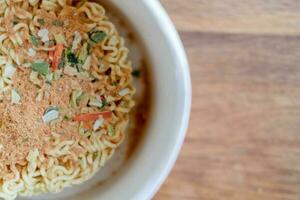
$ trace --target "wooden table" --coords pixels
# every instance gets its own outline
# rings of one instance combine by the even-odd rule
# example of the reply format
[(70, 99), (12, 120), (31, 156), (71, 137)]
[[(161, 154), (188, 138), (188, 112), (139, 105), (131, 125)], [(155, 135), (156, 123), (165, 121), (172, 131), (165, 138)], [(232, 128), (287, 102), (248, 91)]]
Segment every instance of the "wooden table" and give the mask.
[(154, 199), (161, 200), (217, 200), (221, 199), (230, 200), (300, 200), (300, 1), (295, 0), (166, 0), (160, 0), (177, 26), (187, 51), (190, 65), (193, 87), (193, 99), (191, 119), (188, 134), (179, 158), (171, 174)]

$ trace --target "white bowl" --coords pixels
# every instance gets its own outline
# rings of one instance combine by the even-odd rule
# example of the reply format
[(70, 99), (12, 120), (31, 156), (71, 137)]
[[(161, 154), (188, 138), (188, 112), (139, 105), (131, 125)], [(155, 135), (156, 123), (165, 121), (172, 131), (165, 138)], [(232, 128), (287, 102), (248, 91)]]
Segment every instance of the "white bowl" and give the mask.
[(158, 0), (110, 0), (110, 2), (120, 10), (137, 32), (147, 52), (151, 66), (150, 71), (152, 75), (153, 100), (153, 104), (151, 120), (142, 142), (129, 162), (111, 179), (100, 185), (82, 184), (82, 190), (78, 192), (73, 190), (64, 191), (57, 196), (39, 197), (43, 199), (102, 200), (138, 200), (151, 199), (168, 175), (175, 162), (183, 142), (188, 124), (191, 104), (191, 88), (189, 70), (185, 53), (182, 44), (176, 31), (172, 23), (164, 10)]

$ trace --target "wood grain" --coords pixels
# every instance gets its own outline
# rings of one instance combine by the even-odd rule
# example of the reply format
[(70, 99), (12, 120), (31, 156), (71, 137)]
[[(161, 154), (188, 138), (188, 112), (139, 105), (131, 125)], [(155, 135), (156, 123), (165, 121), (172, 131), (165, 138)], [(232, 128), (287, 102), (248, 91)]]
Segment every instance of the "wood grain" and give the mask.
[(167, 9), (179, 30), (184, 31), (194, 31), (223, 32), (245, 33), (260, 34), (278, 34), (282, 35), (284, 34), (299, 35), (300, 31), (299, 27), (300, 19), (300, 1), (296, 0), (186, 0), (184, 1), (180, 0), (160, 0)]
[[(171, 16), (179, 30), (189, 58), (193, 88), (193, 103), (189, 131), (179, 158), (171, 174), (154, 199), (159, 200), (217, 200), (221, 199), (240, 200), (300, 200), (300, 66), (300, 32), (299, 20), (300, 2), (291, 0), (246, 1), (230, 0), (191, 0), (187, 1), (173, 0), (161, 0)], [(280, 20), (277, 24), (268, 24), (268, 20), (264, 21), (261, 16), (265, 16), (272, 21)], [(252, 27), (247, 26), (244, 20), (251, 17)], [(283, 12), (287, 16), (296, 16), (289, 18), (283, 17)], [(252, 13), (261, 13), (256, 15)]]

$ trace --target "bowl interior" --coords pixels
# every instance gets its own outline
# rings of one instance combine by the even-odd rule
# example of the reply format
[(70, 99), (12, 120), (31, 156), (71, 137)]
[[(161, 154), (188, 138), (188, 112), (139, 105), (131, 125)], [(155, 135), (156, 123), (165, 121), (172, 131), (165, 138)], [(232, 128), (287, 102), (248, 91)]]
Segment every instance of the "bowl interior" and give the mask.
[(66, 199), (79, 200), (83, 199), (98, 200), (106, 200), (133, 199), (133, 200), (150, 199), (167, 175), (172, 167), (175, 161), (183, 141), (188, 121), (190, 108), (190, 96), (191, 98), (189, 71), (182, 45), (172, 24), (157, 0), (135, 0), (131, 1), (125, 0), (101, 0), (100, 2), (107, 4), (108, 3), (120, 11), (127, 19), (134, 29), (135, 34), (137, 34), (145, 47), (147, 60), (150, 64), (150, 72), (151, 76), (153, 105), (150, 122), (145, 134), (145, 136), (132, 156), (113, 176), (101, 184), (96, 184), (99, 182), (101, 174), (106, 174), (105, 170), (96, 175), (93, 179), (79, 186), (65, 190), (61, 193), (54, 195), (45, 195), (41, 197), (36, 197), (33, 199)]

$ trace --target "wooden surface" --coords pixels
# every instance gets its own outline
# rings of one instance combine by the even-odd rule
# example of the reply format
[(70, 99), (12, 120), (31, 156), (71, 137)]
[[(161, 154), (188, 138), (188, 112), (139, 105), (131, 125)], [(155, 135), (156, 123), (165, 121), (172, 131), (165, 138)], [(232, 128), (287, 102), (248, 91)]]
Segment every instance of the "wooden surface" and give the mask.
[(159, 200), (217, 200), (221, 199), (236, 200), (300, 200), (300, 0), (205, 0), (161, 0), (177, 27), (179, 31), (187, 51), (190, 64), (193, 88), (193, 99), (191, 119), (188, 134), (179, 158), (171, 174), (154, 199)]

